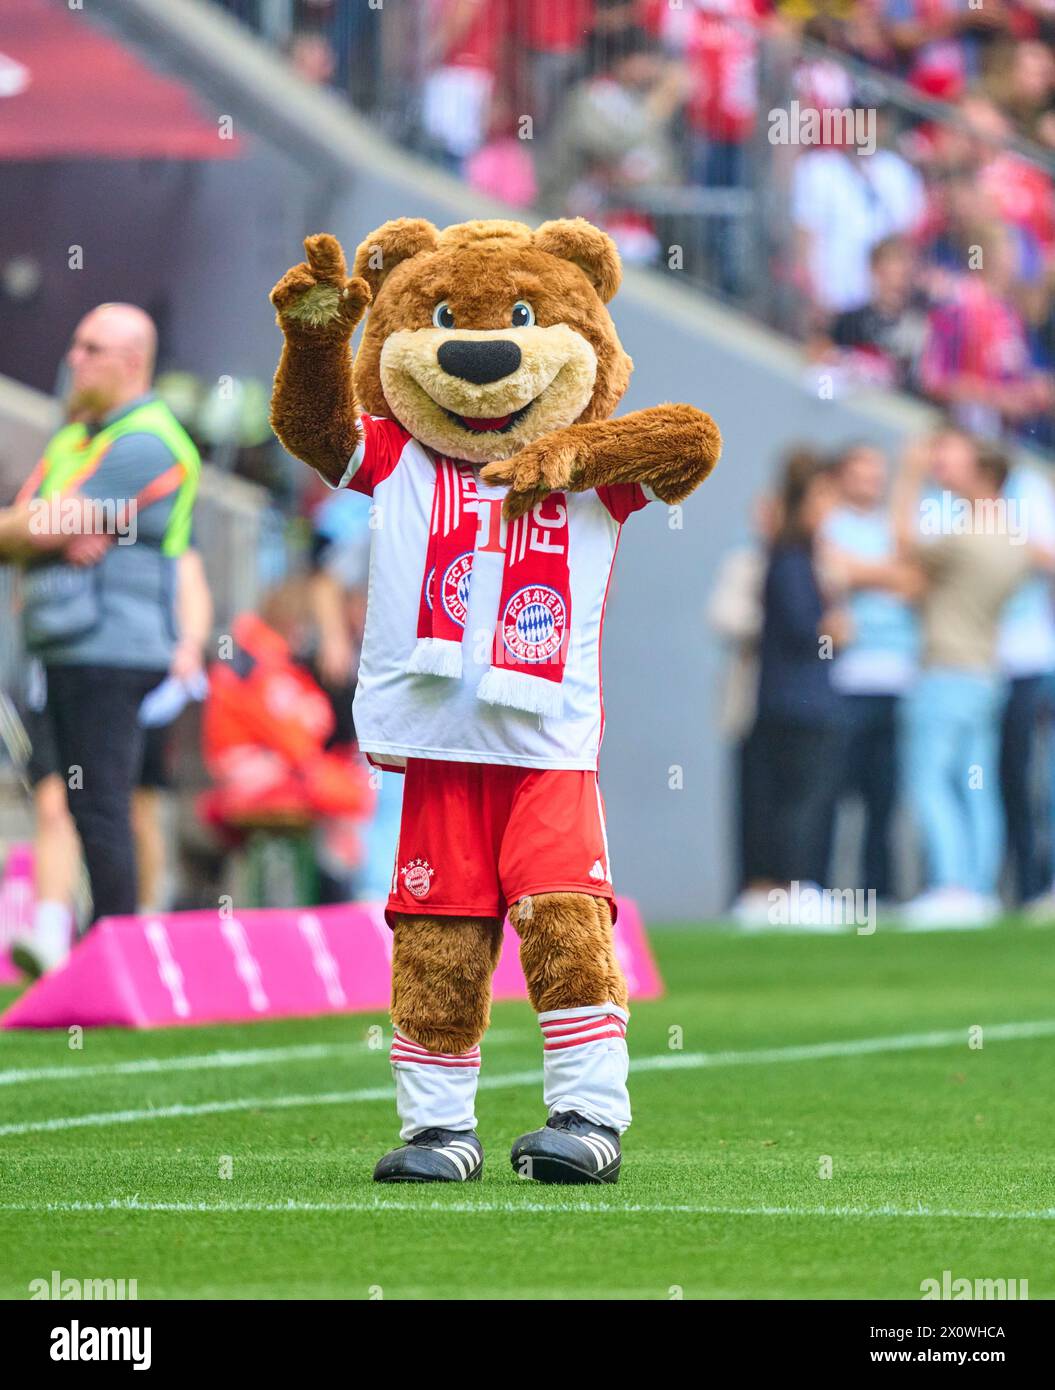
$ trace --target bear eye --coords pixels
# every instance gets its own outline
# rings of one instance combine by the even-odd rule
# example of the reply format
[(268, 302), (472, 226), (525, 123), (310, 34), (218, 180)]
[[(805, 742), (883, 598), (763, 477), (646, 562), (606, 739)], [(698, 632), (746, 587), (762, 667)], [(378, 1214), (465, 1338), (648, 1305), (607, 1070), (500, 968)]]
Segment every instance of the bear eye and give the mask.
[(447, 329), (453, 329), (455, 325), (454, 315), (447, 301), (441, 301), (435, 306), (432, 316), (432, 321), (435, 326)]
[(512, 308), (511, 321), (513, 327), (527, 327), (535, 324), (535, 315), (532, 306), (525, 301), (517, 301)]

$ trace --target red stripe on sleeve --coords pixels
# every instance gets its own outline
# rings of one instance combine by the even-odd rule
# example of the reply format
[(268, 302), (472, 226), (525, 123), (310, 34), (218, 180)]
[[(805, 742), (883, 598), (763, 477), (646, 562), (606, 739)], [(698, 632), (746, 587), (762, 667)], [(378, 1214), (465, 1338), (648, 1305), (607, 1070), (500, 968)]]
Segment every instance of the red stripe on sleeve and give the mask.
[(363, 455), (361, 464), (348, 482), (349, 488), (371, 497), (376, 487), (393, 472), (411, 435), (396, 421), (364, 414), (358, 419), (363, 438)]
[(602, 503), (616, 522), (623, 524), (630, 515), (647, 505), (648, 499), (639, 483), (620, 483), (598, 487), (596, 491)]

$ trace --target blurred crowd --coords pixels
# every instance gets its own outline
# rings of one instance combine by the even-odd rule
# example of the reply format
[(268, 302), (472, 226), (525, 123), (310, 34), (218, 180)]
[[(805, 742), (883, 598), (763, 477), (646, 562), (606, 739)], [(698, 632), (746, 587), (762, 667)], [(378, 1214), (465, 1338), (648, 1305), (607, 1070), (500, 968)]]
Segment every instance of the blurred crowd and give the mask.
[[(768, 924), (772, 890), (792, 885), (873, 891), (880, 910), (895, 912), (912, 928), (984, 926), (1004, 913), (1004, 898), (1041, 921), (1055, 916), (1052, 894), (1052, 798), (1055, 791), (1055, 491), (1045, 475), (1027, 466), (1012, 467), (999, 446), (950, 425), (909, 445), (892, 478), (884, 453), (864, 442), (828, 457), (803, 447), (785, 458), (775, 488), (757, 504), (755, 543), (726, 555), (708, 613), (712, 627), (728, 642), (732, 659), (725, 702), (725, 729), (735, 749), (739, 866), (733, 915), (745, 926)], [(840, 808), (857, 801), (864, 815), (854, 854), (834, 850)], [(898, 827), (914, 828), (915, 840), (898, 852)]]
[[(862, 385), (912, 390), (942, 405), (949, 425), (913, 446), (895, 467), (865, 443), (829, 459), (806, 447), (787, 459), (772, 495), (759, 500), (754, 544), (727, 557), (710, 616), (733, 650), (727, 728), (736, 750), (740, 843), (735, 915), (756, 922), (774, 885), (853, 881), (919, 924), (989, 922), (1005, 896), (1044, 916), (1051, 906), (1055, 628), (1052, 605), (1055, 504), (1049, 481), (1002, 452), (1014, 439), (1055, 446), (1055, 0), (562, 0), (431, 0), (375, 7), (357, 0), (222, 0), (223, 6), (281, 48), (302, 79), (338, 89), (378, 127), (508, 207), (589, 218), (610, 230), (626, 261), (684, 273), (801, 338), (810, 381), (822, 395)], [(214, 903), (231, 857), (256, 865), (238, 900), (384, 898), (399, 818), (400, 778), (371, 775), (356, 750), (351, 714), (365, 601), (370, 510), (356, 493), (329, 493), (278, 448), (268, 426), (265, 382), (207, 385), (182, 372), (153, 380), (153, 347), (134, 358), (96, 324), (69, 362), (71, 376), (102, 372), (109, 383), (82, 420), (85, 448), (130, 410), (161, 402), (198, 454), (267, 490), (267, 522), (252, 556), (266, 592), (239, 612), (213, 613), (203, 567), (224, 565), (241, 544), (184, 516), (179, 552), (159, 530), (182, 631), (129, 657), (127, 627), (116, 621), (89, 700), (55, 664), (27, 663), (18, 712), (0, 708), (0, 732), (17, 762), (20, 723), (42, 747), (41, 716), (57, 737), (52, 763), (23, 759), (36, 813), (37, 901), (51, 959), (66, 945), (77, 904), (77, 834), (101, 863), (121, 843), (121, 901), (95, 881), (96, 913)], [(82, 760), (66, 744), (87, 702), (104, 743), (132, 719), (139, 731), (120, 784), (75, 827), (58, 769)], [(0, 509), (0, 555), (31, 573), (72, 564), (134, 568), (139, 544), (105, 555), (37, 554), (18, 507)], [(195, 796), (192, 866), (167, 863), (173, 763)], [(836, 849), (840, 807), (854, 798), (865, 806), (859, 865), (848, 873)], [(136, 499), (114, 453), (94, 475), (100, 503)], [(855, 121), (776, 129), (771, 113), (856, 113)], [(900, 806), (916, 828), (915, 857), (895, 854)], [(147, 487), (168, 455), (122, 463)], [(294, 855), (274, 874), (279, 843)], [(232, 648), (208, 668), (218, 640)]]
[[(613, 233), (626, 260), (688, 274), (800, 338), (827, 391), (863, 385), (909, 389), (947, 406), (972, 433), (1017, 435), (1051, 448), (1055, 347), (1055, 4), (1047, 0), (756, 0), (436, 0), (376, 10), (344, 0), (289, 0), (278, 8), (250, 0), (224, 0), (228, 8), (284, 45), (295, 68), (309, 81), (333, 84), (396, 136), (508, 206), (587, 216)], [(846, 127), (822, 125), (815, 139), (774, 135), (771, 112), (793, 108), (827, 114), (851, 110), (876, 125), (848, 140)], [(285, 28), (267, 21), (284, 8)]]

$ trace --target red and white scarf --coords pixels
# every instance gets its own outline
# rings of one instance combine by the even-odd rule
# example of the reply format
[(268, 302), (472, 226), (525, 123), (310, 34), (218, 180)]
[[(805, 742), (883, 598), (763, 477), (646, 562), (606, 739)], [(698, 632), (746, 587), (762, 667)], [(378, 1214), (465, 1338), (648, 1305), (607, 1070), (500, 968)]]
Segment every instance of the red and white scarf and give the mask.
[[(571, 596), (568, 554), (568, 507), (564, 493), (554, 492), (513, 523), (505, 523), (506, 543), (502, 588), (489, 668), (476, 691), (480, 700), (545, 716), (560, 716), (564, 707), (561, 689), (571, 632)], [(426, 561), (421, 584), (416, 645), (407, 665), (408, 672), (459, 679), (462, 675), (462, 647), (477, 534), (477, 490), (471, 465), (440, 457), (436, 461), (436, 479)]]

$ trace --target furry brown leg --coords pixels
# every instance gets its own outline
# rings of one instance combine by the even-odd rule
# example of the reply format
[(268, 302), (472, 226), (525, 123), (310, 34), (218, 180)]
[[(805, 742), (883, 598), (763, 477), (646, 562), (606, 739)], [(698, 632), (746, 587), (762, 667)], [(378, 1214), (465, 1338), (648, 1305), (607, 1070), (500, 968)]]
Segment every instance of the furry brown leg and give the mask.
[(582, 894), (552, 893), (523, 899), (511, 908), (510, 918), (521, 940), (520, 957), (532, 1005), (538, 1013), (609, 1003), (627, 1008), (627, 985), (615, 954), (610, 910), (606, 900)]
[(392, 967), (393, 995), (392, 1022), (410, 1039), (432, 1052), (463, 1053), (479, 1044), (490, 1023), (491, 977), (499, 959), (503, 924), (497, 919), (483, 919), (398, 915), (395, 920)]

